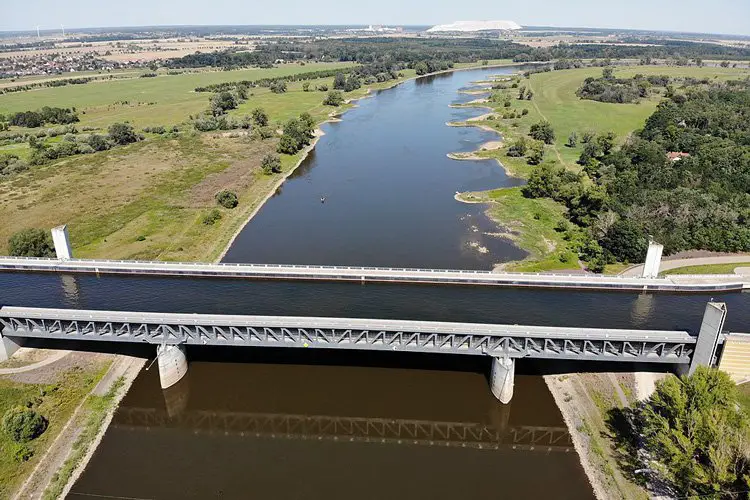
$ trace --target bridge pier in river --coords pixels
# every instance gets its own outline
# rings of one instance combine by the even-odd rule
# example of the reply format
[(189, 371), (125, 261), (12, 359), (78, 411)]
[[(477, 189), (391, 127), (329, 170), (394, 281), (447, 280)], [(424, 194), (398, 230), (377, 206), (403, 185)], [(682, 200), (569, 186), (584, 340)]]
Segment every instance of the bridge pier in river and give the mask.
[(171, 387), (178, 383), (187, 373), (188, 367), (185, 347), (182, 345), (170, 345), (162, 344), (157, 347), (157, 358), (161, 388), (166, 389)]
[(514, 385), (515, 359), (508, 357), (495, 357), (493, 360), (490, 381), (492, 394), (502, 403), (507, 404), (512, 400)]

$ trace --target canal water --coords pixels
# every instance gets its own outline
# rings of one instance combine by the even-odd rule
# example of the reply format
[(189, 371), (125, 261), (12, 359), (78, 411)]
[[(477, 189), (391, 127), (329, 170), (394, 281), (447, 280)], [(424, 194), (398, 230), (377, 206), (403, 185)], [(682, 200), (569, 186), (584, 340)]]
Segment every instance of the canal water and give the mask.
[[(524, 498), (585, 499), (593, 496), (558, 411), (534, 363), (519, 361), (514, 401), (504, 407), (493, 398), (486, 383), (490, 360), (474, 357), (304, 350), (190, 348), (190, 375), (169, 391), (160, 390), (156, 368), (141, 372), (114, 417), (113, 422), (69, 498), (181, 499), (186, 498), (417, 498), (444, 499)], [(482, 112), (448, 107), (477, 97), (457, 93), (476, 80), (509, 70), (463, 71), (410, 82), (363, 101), (339, 123), (329, 124), (314, 153), (239, 235), (225, 259), (230, 262), (259, 262), (489, 269), (495, 262), (523, 257), (523, 253), (504, 239), (483, 234), (496, 232), (478, 206), (458, 204), (453, 193), (515, 184), (494, 162), (451, 162), (446, 153), (471, 150), (496, 137), (474, 128), (449, 128), (444, 124)], [(0, 274), (0, 303), (11, 305), (153, 311), (386, 318), (572, 326), (698, 329), (707, 296), (585, 292), (396, 284), (310, 283), (213, 279), (27, 274)], [(747, 294), (715, 295), (729, 304), (729, 329), (750, 324)], [(150, 346), (143, 346), (142, 356), (154, 356)]]

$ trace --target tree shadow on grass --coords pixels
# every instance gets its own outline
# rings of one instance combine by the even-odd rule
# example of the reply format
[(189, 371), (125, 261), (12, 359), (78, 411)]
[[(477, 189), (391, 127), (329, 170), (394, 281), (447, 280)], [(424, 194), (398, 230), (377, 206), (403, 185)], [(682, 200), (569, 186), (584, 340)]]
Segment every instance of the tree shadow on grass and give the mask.
[(640, 452), (642, 441), (634, 423), (637, 417), (637, 410), (632, 408), (623, 408), (615, 407), (608, 410), (605, 422), (607, 430), (603, 435), (613, 443), (613, 455), (620, 470), (627, 479), (643, 487), (647, 487), (649, 477), (644, 472), (644, 465), (640, 457)]

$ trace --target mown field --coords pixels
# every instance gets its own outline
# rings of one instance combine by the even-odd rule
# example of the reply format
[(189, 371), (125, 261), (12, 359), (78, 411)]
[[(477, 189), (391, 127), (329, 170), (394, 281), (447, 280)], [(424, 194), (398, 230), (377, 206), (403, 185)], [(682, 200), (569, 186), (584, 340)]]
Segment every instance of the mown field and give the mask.
[[(630, 104), (606, 103), (577, 98), (576, 91), (587, 77), (601, 77), (602, 68), (582, 68), (532, 74), (529, 79), (520, 78), (517, 84), (533, 90), (532, 100), (517, 100), (518, 89), (514, 88), (499, 91), (510, 98), (510, 107), (505, 107), (502, 99), (483, 104), (499, 118), (476, 120), (473, 124), (491, 128), (503, 136), (504, 144), (500, 149), (476, 152), (478, 157), (498, 159), (512, 175), (524, 178), (535, 168), (524, 159), (507, 157), (508, 146), (518, 137), (527, 136), (532, 125), (542, 120), (551, 122), (556, 136), (554, 144), (545, 146), (545, 162), (555, 162), (575, 171), (580, 169), (576, 162), (582, 150), (582, 143), (573, 148), (564, 146), (571, 132), (576, 132), (579, 137), (586, 131), (600, 133), (612, 131), (616, 134), (618, 143), (622, 143), (633, 131), (641, 128), (663, 98), (663, 92), (656, 93), (638, 103)], [(518, 244), (531, 253), (525, 261), (505, 265), (508, 269), (531, 271), (570, 269), (580, 269), (571, 244), (576, 240), (575, 228), (564, 229), (564, 212), (552, 210), (545, 202), (551, 200), (530, 200), (523, 197), (518, 189), (506, 190), (501, 189), (482, 193), (472, 193), (464, 195), (468, 200), (492, 199), (488, 213), (497, 222), (514, 230)], [(619, 78), (631, 77), (639, 73), (645, 75), (662, 75), (727, 80), (747, 77), (750, 73), (748, 69), (651, 66), (630, 66), (615, 68), (615, 76)], [(519, 115), (526, 108), (527, 114), (521, 117), (502, 119), (503, 113), (516, 111)]]

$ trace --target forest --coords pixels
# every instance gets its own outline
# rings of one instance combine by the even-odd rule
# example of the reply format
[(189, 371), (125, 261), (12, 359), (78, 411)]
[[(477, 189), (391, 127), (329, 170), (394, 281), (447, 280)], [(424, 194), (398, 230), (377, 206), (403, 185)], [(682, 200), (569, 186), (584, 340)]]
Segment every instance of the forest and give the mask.
[(566, 204), (570, 221), (587, 230), (590, 239), (581, 250), (582, 256), (595, 270), (614, 260), (632, 262), (642, 258), (649, 236), (664, 245), (667, 253), (696, 249), (727, 252), (750, 251), (750, 81), (745, 80), (686, 88), (664, 100), (648, 119), (644, 128), (636, 133), (618, 150), (605, 135), (588, 138), (579, 162), (584, 170), (579, 175), (549, 164), (536, 167), (523, 191), (527, 197), (549, 197)]
[(548, 61), (559, 59), (585, 59), (596, 58), (609, 59), (632, 58), (648, 60), (655, 59), (671, 59), (677, 62), (703, 58), (722, 59), (750, 59), (750, 49), (693, 42), (674, 42), (666, 39), (658, 45), (560, 44), (552, 47), (536, 48), (504, 40), (481, 39), (355, 38), (338, 39), (301, 40), (283, 39), (262, 43), (252, 52), (234, 50), (206, 53), (197, 53), (166, 61), (167, 66), (175, 68), (200, 67), (207, 66), (229, 68), (252, 66), (271, 66), (278, 60), (295, 61), (337, 61), (367, 64), (403, 65), (412, 68), (420, 62), (432, 61), (473, 62), (491, 59), (512, 59), (517, 62)]

